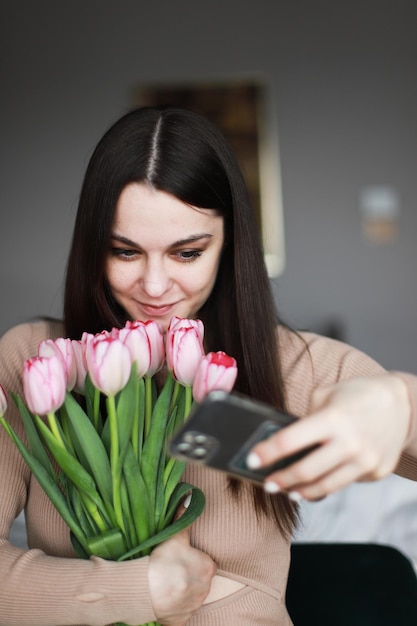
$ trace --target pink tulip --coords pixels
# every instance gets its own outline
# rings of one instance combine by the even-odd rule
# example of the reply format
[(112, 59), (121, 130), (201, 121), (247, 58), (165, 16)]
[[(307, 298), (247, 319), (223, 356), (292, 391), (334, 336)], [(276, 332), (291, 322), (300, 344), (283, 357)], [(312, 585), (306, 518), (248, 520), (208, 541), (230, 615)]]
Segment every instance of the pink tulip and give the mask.
[(237, 376), (237, 367), (236, 360), (223, 352), (210, 352), (201, 360), (194, 379), (193, 388), (193, 396), (196, 402), (201, 402), (208, 393), (213, 390), (223, 390), (228, 392), (232, 390)]
[(44, 357), (57, 356), (62, 359), (62, 361), (65, 370), (67, 383), (66, 384), (67, 390), (70, 391), (74, 388), (77, 378), (77, 372), (71, 339), (59, 338), (55, 340), (49, 339), (40, 342), (38, 349), (38, 355)]
[(148, 376), (152, 376), (162, 368), (165, 360), (165, 347), (163, 330), (160, 324), (151, 320), (145, 321), (145, 327), (149, 342), (151, 359), (149, 368), (147, 374)]
[(131, 354), (132, 362), (136, 362), (138, 379), (147, 374), (150, 368), (151, 362), (150, 342), (143, 322), (136, 322), (128, 324), (118, 332), (119, 338), (128, 348)]
[(0, 383), (0, 417), (3, 417), (7, 409), (8, 405), (6, 393), (2, 385)]
[(166, 356), (168, 368), (172, 370), (175, 379), (182, 384), (186, 386), (192, 386), (197, 368), (204, 354), (204, 352), (201, 335), (199, 329), (195, 326), (189, 325), (184, 327), (177, 326), (173, 328), (168, 328), (166, 342)]
[(99, 333), (86, 342), (85, 356), (87, 364), (87, 368), (94, 386), (108, 396), (112, 396), (119, 392), (126, 384), (129, 378), (131, 369), (132, 361), (129, 349), (117, 338), (112, 337), (110, 333)]
[[(168, 364), (172, 364), (174, 359), (173, 358), (172, 351), (174, 343), (172, 340), (172, 334), (180, 329), (193, 328), (200, 338), (201, 340), (201, 344), (203, 344), (204, 333), (204, 329), (203, 322), (197, 319), (195, 321), (194, 319), (180, 318), (176, 316), (173, 316), (170, 321), (167, 332), (166, 345), (166, 358)], [(171, 365), (168, 366), (173, 369)]]
[(72, 346), (74, 358), (76, 366), (76, 381), (73, 389), (79, 393), (84, 394), (85, 390), (85, 381), (87, 373), (87, 366), (85, 356), (85, 347), (81, 340), (72, 340)]
[(95, 337), (95, 335), (86, 331), (82, 333), (81, 340), (80, 340), (84, 350), (84, 354), (88, 345)]
[(48, 357), (34, 357), (29, 359), (24, 362), (23, 371), (23, 390), (26, 403), (30, 410), (35, 414), (42, 415), (56, 411), (64, 402), (66, 391), (66, 374), (62, 359), (55, 355)]
[(182, 318), (175, 316), (173, 316), (170, 321), (169, 328), (171, 331), (178, 328), (187, 328), (192, 327), (196, 329), (201, 337), (202, 342), (204, 338), (204, 327), (203, 322), (199, 319), (194, 319)]

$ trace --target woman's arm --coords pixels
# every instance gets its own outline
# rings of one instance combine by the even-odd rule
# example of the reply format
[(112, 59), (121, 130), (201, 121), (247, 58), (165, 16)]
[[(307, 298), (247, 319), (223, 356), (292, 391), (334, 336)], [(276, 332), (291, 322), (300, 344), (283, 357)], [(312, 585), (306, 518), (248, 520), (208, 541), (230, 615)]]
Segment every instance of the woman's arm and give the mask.
[(315, 451), (285, 470), (270, 475), (267, 487), (270, 491), (286, 490), (309, 499), (318, 499), (341, 488), (354, 481), (376, 479), (395, 471), (407, 477), (417, 479), (417, 376), (395, 372), (389, 373), (366, 354), (344, 343), (310, 333), (294, 333), (280, 329), (279, 343), (289, 411), (304, 419), (254, 448), (251, 462), (265, 464), (309, 445), (320, 445)]
[(409, 432), (405, 444), (398, 466), (394, 472), (400, 475), (413, 480), (417, 480), (417, 375), (401, 372), (395, 372), (395, 375), (403, 380), (407, 387), (409, 403), (411, 411)]
[(324, 387), (314, 389), (311, 395), (311, 408), (309, 414), (297, 423), (279, 432), (253, 449), (252, 464), (260, 463), (265, 466), (280, 457), (288, 455), (310, 446), (319, 446), (304, 458), (285, 469), (270, 475), (266, 480), (266, 488), (272, 491), (282, 489), (312, 500), (320, 498), (344, 487), (352, 482), (360, 480), (377, 480), (394, 471), (405, 448), (412, 449), (411, 432), (412, 414), (407, 384), (396, 374), (386, 373), (368, 377), (355, 378)]
[[(33, 478), (15, 445), (0, 425), (0, 624), (7, 626), (61, 626), (70, 624), (100, 626), (115, 622), (135, 625), (158, 619), (164, 625), (182, 624), (203, 601), (209, 590), (215, 567), (209, 556), (191, 547), (187, 531), (158, 547), (149, 557), (118, 563), (93, 557), (88, 560), (73, 558), (67, 530), (62, 524), (53, 509), (35, 496), (40, 487), (34, 487)], [(8, 332), (0, 341), (0, 381), (7, 390), (21, 393), (20, 371), (24, 359), (36, 354), (38, 342), (45, 336), (45, 325), (24, 325)], [(12, 545), (8, 539), (10, 528), (15, 518), (24, 507), (32, 546), (42, 542), (43, 549), (22, 550)], [(20, 436), (24, 436), (21, 420), (16, 408), (11, 401), (6, 416)]]
[(93, 557), (88, 560), (51, 557), (38, 550), (23, 551), (8, 544), (3, 538), (0, 542), (0, 623), (4, 626), (62, 626), (70, 624), (88, 624), (92, 626), (103, 626), (110, 623), (119, 622), (135, 625), (157, 620), (162, 624), (169, 626), (185, 624), (195, 610), (200, 607), (209, 591), (212, 577), (216, 567), (207, 555), (191, 547), (185, 533), (171, 539), (154, 550), (151, 556), (120, 563), (113, 562)]

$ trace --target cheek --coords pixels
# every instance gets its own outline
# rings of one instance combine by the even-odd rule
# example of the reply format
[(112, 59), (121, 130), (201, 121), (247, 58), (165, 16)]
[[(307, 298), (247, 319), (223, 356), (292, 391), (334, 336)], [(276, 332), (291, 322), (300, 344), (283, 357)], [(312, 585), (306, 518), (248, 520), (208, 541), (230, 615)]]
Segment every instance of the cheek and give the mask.
[(131, 281), (130, 277), (130, 273), (119, 267), (119, 265), (109, 260), (106, 266), (106, 276), (108, 283), (110, 287), (113, 292), (118, 292), (123, 291), (128, 288)]
[(212, 266), (204, 272), (199, 271), (193, 278), (193, 281), (190, 280), (190, 291), (192, 290), (194, 293), (208, 295), (211, 291), (214, 285), (216, 279), (217, 273), (217, 266), (215, 267)]

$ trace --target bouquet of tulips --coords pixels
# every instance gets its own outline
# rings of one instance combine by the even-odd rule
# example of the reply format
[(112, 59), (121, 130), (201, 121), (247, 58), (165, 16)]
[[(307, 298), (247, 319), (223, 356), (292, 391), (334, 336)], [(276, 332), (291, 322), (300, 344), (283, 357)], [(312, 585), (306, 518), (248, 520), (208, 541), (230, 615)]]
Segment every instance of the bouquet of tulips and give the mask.
[[(189, 414), (193, 401), (199, 402), (213, 389), (232, 390), (237, 374), (236, 360), (222, 352), (204, 354), (203, 345), (204, 328), (201, 321), (173, 317), (165, 337), (157, 322), (128, 321), (125, 327), (93, 335), (85, 332), (80, 341), (61, 338), (41, 342), (36, 356), (25, 361), (23, 368), (23, 397), (13, 394), (24, 424), (28, 447), (17, 435), (5, 418), (8, 398), (0, 384), (0, 421), (14, 442), (38, 481), (70, 529), (72, 543), (77, 555), (84, 559), (92, 555), (112, 560), (135, 558), (149, 554), (154, 546), (191, 524), (202, 512), (205, 504), (204, 493), (181, 480), (186, 464), (167, 455), (166, 442)], [(186, 494), (191, 493), (191, 504), (180, 518), (175, 519), (175, 512)], [(164, 383), (158, 386), (155, 375), (163, 369)], [(58, 469), (54, 469), (51, 457)]]

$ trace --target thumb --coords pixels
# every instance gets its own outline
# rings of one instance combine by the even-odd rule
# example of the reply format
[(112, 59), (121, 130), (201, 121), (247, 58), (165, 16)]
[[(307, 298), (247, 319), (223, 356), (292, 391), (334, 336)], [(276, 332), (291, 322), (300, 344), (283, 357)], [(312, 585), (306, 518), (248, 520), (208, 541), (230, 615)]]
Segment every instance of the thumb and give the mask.
[[(174, 520), (181, 518), (184, 513), (190, 505), (192, 495), (190, 491), (185, 497), (178, 507), (174, 516)], [(175, 538), (186, 541), (189, 545), (190, 541), (190, 536), (191, 524), (184, 529), (175, 535)]]
[(192, 494), (190, 491), (184, 498), (178, 507), (174, 517), (175, 520), (179, 519), (184, 513), (189, 506), (191, 501)]

